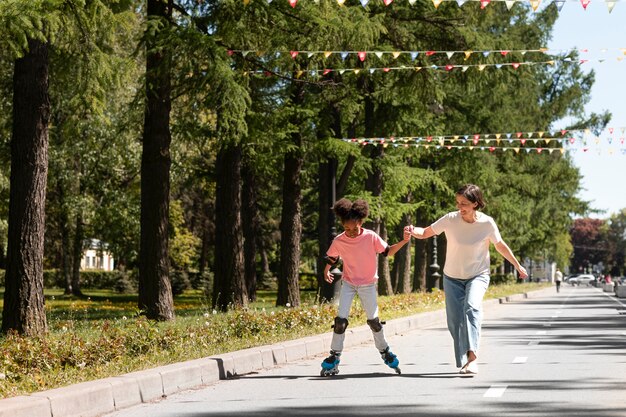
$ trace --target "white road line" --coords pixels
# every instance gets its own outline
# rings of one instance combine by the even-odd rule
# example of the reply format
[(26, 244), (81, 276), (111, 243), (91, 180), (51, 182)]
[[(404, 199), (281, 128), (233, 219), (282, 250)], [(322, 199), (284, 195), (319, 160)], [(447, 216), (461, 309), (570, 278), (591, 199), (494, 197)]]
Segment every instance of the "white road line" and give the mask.
[(486, 398), (498, 398), (502, 396), (506, 390), (507, 389), (507, 385), (492, 385), (486, 392), (483, 397)]
[(548, 323), (544, 323), (543, 326), (546, 327), (551, 327), (551, 323), (549, 321)]
[(522, 364), (527, 362), (528, 357), (515, 357), (512, 363), (515, 364)]
[(536, 334), (539, 335), (546, 335), (547, 333), (547, 331), (543, 330), (541, 331), (537, 331)]
[(527, 344), (530, 346), (538, 345), (540, 342), (538, 340), (534, 340), (532, 341), (531, 341)]
[(556, 318), (559, 316), (557, 315), (552, 315), (551, 318)]

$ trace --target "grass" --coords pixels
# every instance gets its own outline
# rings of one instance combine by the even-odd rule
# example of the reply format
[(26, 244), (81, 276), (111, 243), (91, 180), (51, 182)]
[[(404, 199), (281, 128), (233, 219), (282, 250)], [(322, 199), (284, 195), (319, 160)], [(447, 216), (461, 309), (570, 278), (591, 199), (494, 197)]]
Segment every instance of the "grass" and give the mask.
[[(46, 336), (26, 338), (13, 333), (0, 337), (0, 398), (10, 397), (197, 358), (328, 332), (337, 310), (334, 305), (315, 303), (315, 293), (303, 291), (301, 307), (294, 308), (274, 307), (276, 292), (258, 292), (258, 300), (247, 309), (235, 309), (225, 313), (215, 312), (201, 292), (187, 292), (175, 298), (176, 320), (169, 322), (153, 322), (138, 314), (136, 295), (121, 295), (107, 290), (85, 290), (85, 299), (63, 295), (61, 290), (46, 290), (46, 307), (49, 331)], [(443, 308), (445, 300), (441, 291), (429, 293), (416, 293), (379, 297), (380, 318), (386, 320)], [(548, 284), (529, 284), (490, 285), (486, 298), (496, 298), (541, 288)], [(365, 324), (365, 315), (359, 303), (354, 302), (349, 320), (355, 325)]]

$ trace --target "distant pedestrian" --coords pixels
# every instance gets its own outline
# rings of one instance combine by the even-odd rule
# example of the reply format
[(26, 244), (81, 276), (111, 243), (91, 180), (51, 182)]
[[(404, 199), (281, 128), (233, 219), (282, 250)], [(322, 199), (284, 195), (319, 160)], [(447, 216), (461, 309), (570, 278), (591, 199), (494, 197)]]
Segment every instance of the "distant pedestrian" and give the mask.
[(519, 262), (503, 239), (493, 218), (479, 211), (485, 206), (482, 193), (478, 186), (469, 184), (460, 188), (456, 193), (455, 197), (458, 210), (445, 215), (426, 228), (407, 226), (415, 238), (424, 239), (445, 232), (447, 241), (446, 258), (444, 268), (444, 287), (448, 328), (453, 338), (456, 364), (462, 374), (478, 374), (477, 359), (483, 312), (482, 307), (482, 300), (490, 281), (490, 264), (489, 247), (492, 242), (497, 251), (515, 267), (522, 279), (528, 276), (526, 270)]
[(563, 275), (559, 268), (557, 268), (555, 274), (555, 278), (556, 290), (558, 294), (560, 291), (561, 284), (563, 279)]
[(338, 373), (338, 366), (345, 339), (345, 331), (348, 325), (348, 317), (354, 297), (358, 295), (367, 317), (367, 323), (372, 331), (374, 343), (385, 363), (399, 373), (397, 356), (392, 353), (384, 336), (383, 325), (378, 316), (377, 293), (378, 283), (378, 253), (387, 256), (392, 256), (410, 240), (410, 233), (405, 229), (403, 240), (391, 246), (386, 243), (378, 234), (371, 230), (361, 227), (369, 212), (369, 206), (365, 200), (358, 199), (353, 202), (343, 197), (335, 203), (333, 210), (342, 224), (344, 231), (335, 238), (327, 251), (326, 258), (327, 264), (325, 268), (324, 275), (326, 281), (332, 283), (334, 278), (329, 269), (339, 261), (340, 257), (343, 261), (343, 270), (339, 303), (337, 316), (334, 320), (330, 356), (323, 361), (321, 375), (328, 376)]

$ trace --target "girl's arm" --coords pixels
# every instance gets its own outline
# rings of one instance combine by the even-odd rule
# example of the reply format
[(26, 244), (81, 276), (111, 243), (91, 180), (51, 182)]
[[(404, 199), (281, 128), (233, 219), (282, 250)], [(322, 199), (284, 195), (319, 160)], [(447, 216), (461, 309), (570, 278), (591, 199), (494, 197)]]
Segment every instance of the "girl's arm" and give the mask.
[(403, 236), (403, 240), (389, 247), (389, 249), (387, 253), (387, 256), (392, 256), (406, 244), (410, 239), (411, 235), (409, 231), (405, 228)]
[(525, 269), (519, 262), (514, 255), (512, 251), (506, 243), (502, 240), (494, 245), (497, 251), (514, 266), (519, 273), (521, 279), (523, 279), (528, 277), (527, 271)]

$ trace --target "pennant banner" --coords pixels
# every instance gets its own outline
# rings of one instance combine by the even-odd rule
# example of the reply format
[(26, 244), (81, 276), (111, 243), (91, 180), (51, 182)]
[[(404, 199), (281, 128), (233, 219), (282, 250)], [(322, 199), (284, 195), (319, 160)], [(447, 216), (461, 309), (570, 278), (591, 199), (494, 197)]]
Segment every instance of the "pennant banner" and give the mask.
[(596, 136), (588, 129), (559, 130), (552, 133), (544, 131), (449, 135), (415, 136), (364, 138), (342, 138), (344, 142), (354, 143), (364, 146), (370, 145), (388, 147), (388, 146), (409, 148), (414, 147), (429, 149), (458, 149), (498, 151), (533, 152), (550, 154), (554, 152), (591, 153), (605, 151), (612, 155), (626, 155), (625, 137), (626, 127), (610, 127)]
[[(455, 3), (460, 7), (468, 3), (477, 3), (481, 9), (485, 9), (489, 6), (495, 3), (504, 3), (508, 11), (511, 10), (515, 3), (528, 3), (535, 13), (542, 4), (548, 6), (553, 4), (557, 7), (558, 11), (561, 11), (565, 2), (577, 3), (586, 11), (592, 0), (551, 0), (547, 1), (537, 0), (430, 0), (435, 10), (439, 9), (442, 3)], [(360, 0), (360, 4), (364, 8), (371, 4), (382, 4), (389, 7), (395, 0)], [(611, 13), (616, 3), (623, 0), (604, 0), (603, 2), (606, 4), (608, 12)], [(299, 2), (307, 1), (309, 0), (287, 0), (291, 7), (295, 9)], [(346, 0), (335, 0), (339, 6), (344, 6)], [(244, 6), (248, 6), (252, 3), (251, 0), (242, 0)], [(412, 7), (417, 0), (407, 0)], [(319, 4), (320, 0), (313, 0), (315, 4)], [(273, 2), (273, 0), (266, 0), (268, 4)], [(601, 1), (597, 0), (598, 4)]]
[[(386, 73), (391, 71), (404, 70), (411, 70), (415, 71), (428, 70), (439, 70), (449, 72), (456, 70), (464, 72), (471, 68), (474, 68), (481, 72), (487, 68), (501, 69), (504, 67), (510, 67), (516, 70), (521, 66), (546, 65), (556, 65), (557, 61), (551, 60), (550, 61), (491, 64), (455, 65), (450, 64), (446, 65), (412, 66), (386, 67), (364, 68), (338, 68), (308, 69), (298, 70), (293, 72), (296, 79), (306, 75), (313, 77), (325, 76), (332, 73), (345, 74), (355, 74), (366, 73), (373, 74), (377, 72), (381, 72)], [(287, 73), (277, 70), (251, 70), (242, 72), (247, 76), (253, 75), (260, 76), (271, 76), (292, 77), (292, 72)]]
[[(566, 57), (574, 52), (584, 55), (594, 51), (587, 48), (554, 49), (544, 48), (537, 49), (512, 49), (490, 50), (431, 50), (409, 51), (391, 51), (369, 50), (356, 51), (354, 50), (317, 50), (265, 51), (233, 49), (227, 49), (228, 55), (240, 54), (245, 57), (250, 54), (260, 57), (265, 56), (274, 57), (289, 56), (293, 59), (304, 56), (308, 58), (319, 56), (326, 59), (332, 56), (339, 56), (344, 60), (352, 56), (357, 56), (359, 61), (363, 62), (373, 55), (379, 59), (388, 58), (397, 59), (403, 56), (409, 57), (411, 61), (415, 60), (418, 56), (425, 56), (444, 55), (449, 59), (458, 54), (467, 60), (473, 56), (479, 56), (487, 57), (493, 55), (499, 55), (505, 57), (512, 55), (519, 55), (524, 56), (529, 53), (539, 53), (547, 55), (564, 55), (563, 59), (574, 59)], [(605, 48), (595, 51), (604, 54), (610, 51), (618, 51), (618, 58), (623, 58), (626, 54), (626, 47), (622, 48)]]

